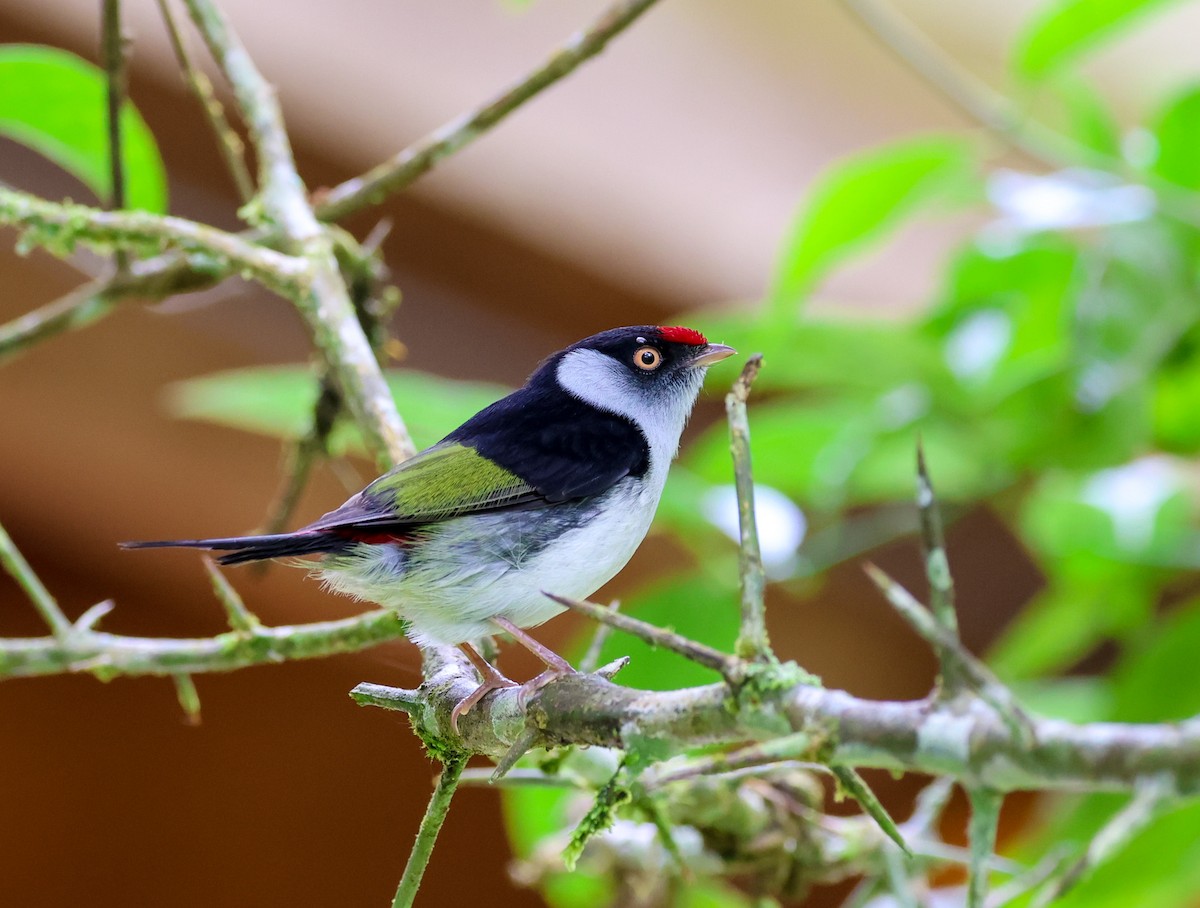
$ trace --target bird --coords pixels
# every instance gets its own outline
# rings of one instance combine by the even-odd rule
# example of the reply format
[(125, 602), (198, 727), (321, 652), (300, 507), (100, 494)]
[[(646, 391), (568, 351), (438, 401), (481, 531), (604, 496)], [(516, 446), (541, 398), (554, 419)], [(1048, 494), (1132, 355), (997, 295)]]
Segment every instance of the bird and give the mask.
[[(520, 685), (523, 696), (574, 669), (565, 660), (524, 632), (565, 610), (545, 593), (584, 600), (624, 568), (647, 534), (685, 427), (710, 366), (736, 353), (731, 346), (710, 342), (700, 331), (680, 326), (631, 326), (607, 330), (574, 343), (544, 359), (522, 387), (480, 411), (435, 444), (389, 470), (337, 508), (293, 532), (268, 535), (121, 543), (124, 548), (188, 547), (218, 552), (223, 565), (320, 555), (314, 571), (329, 589), (392, 609), (406, 622), (406, 634), (416, 645), (460, 645), (480, 672), (481, 685), (453, 709), (452, 726), (492, 689)], [(472, 643), (502, 630), (541, 659), (547, 669), (527, 684), (517, 685), (480, 656)]]

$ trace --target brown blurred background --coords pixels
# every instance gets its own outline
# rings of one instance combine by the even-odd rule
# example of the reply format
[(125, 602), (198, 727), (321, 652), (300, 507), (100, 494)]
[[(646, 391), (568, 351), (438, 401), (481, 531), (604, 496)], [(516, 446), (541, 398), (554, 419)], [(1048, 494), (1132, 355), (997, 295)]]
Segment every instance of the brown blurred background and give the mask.
[[(395, 222), (385, 250), (405, 298), (394, 325), (412, 365), (452, 376), (518, 383), (539, 357), (585, 334), (621, 323), (663, 322), (682, 310), (757, 299), (790, 215), (819, 170), (845, 153), (906, 133), (969, 125), (860, 30), (836, 3), (665, 1), (602, 55), (401, 196), (349, 224), (361, 237), (381, 215)], [(353, 707), (346, 692), (361, 679), (409, 685), (418, 681), (416, 649), (400, 642), (364, 655), (197, 678), (204, 722), (188, 727), (169, 682), (78, 677), (10, 681), (0, 685), (0, 901), (7, 905), (383, 905), (390, 899), (426, 800), (433, 769), (401, 718)], [(223, 624), (194, 553), (123, 554), (118, 539), (228, 534), (259, 523), (280, 477), (280, 445), (267, 439), (170, 419), (161, 404), (167, 383), (235, 366), (304, 361), (309, 347), (289, 306), (247, 286), (227, 286), (153, 307), (131, 303), (98, 325), (48, 343), (0, 370), (0, 519), (72, 617), (102, 598), (117, 601), (108, 630), (153, 635), (211, 635)], [(539, 2), (520, 12), (497, 0), (422, 2), (227, 0), (223, 5), (280, 94), (308, 187), (331, 185), (369, 166), (526, 72), (603, 6), (595, 1)], [(925, 649), (890, 617), (851, 565), (810, 600), (773, 602), (772, 635), (781, 653), (858, 695), (907, 698), (926, 693), (934, 666)], [(131, 93), (158, 138), (169, 170), (173, 213), (234, 227), (235, 196), (192, 98), (185, 93), (150, 1), (124, 3), (134, 46)], [(510, 885), (496, 793), (462, 791), (432, 862), (421, 904), (538, 904), (538, 896)], [(943, 255), (965, 226), (946, 220), (915, 229), (823, 288), (821, 305), (852, 308), (874, 318), (924, 303)], [(981, 649), (1038, 581), (986, 513), (964, 519), (952, 537), (968, 644)], [(922, 0), (898, 6), (975, 73), (995, 78), (1013, 29), (1032, 5)], [(98, 4), (81, 0), (0, 0), (0, 40), (50, 43), (96, 59)], [(1096, 77), (1127, 110), (1155, 85), (1188, 31), (1169, 17), (1097, 62)], [(350, 615), (356, 605), (323, 594), (294, 571), (234, 576), (247, 601), (268, 624)], [(10, 320), (82, 282), (78, 267), (38, 253), (18, 259), (9, 234), (0, 245), (0, 319)], [(0, 180), (55, 198), (88, 193), (30, 153), (0, 144)], [(0, 578), (0, 635), (41, 633), (35, 614), (7, 578)], [(313, 516), (343, 500), (345, 487), (323, 468), (307, 492), (298, 516)], [(911, 542), (873, 555), (904, 581), (918, 583)], [(654, 541), (606, 594), (631, 588), (652, 569)], [(549, 645), (563, 642), (574, 625), (564, 617), (540, 632)], [(1153, 42), (1159, 66), (1128, 67)], [(881, 781), (900, 809), (910, 785)]]

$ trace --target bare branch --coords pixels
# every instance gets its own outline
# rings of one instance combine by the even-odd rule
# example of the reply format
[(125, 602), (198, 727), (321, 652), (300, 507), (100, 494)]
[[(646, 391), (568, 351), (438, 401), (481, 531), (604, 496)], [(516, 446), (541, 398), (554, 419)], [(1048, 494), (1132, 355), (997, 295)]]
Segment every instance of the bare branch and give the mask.
[[(91, 672), (106, 678), (127, 675), (151, 675), (164, 676), (234, 670), (253, 665), (312, 658), (359, 651), (403, 636), (404, 626), (394, 611), (380, 608), (351, 618), (289, 626), (259, 627), (228, 632), (209, 638), (158, 638), (136, 637), (67, 628), (59, 637), (0, 639), (0, 678)], [(5, 536), (0, 539), (0, 558), (4, 553)]]
[(58, 641), (64, 640), (71, 634), (72, 626), (55, 599), (38, 577), (2, 526), (0, 526), (0, 564), (22, 589), (51, 629)]
[(205, 555), (202, 560), (213, 587), (214, 593), (224, 608), (229, 625), (232, 630), (251, 634), (263, 626), (258, 618), (246, 607), (241, 597), (209, 556)]
[(765, 579), (756, 521), (747, 402), (752, 385), (762, 365), (762, 355), (754, 355), (748, 360), (725, 400), (735, 478), (740, 531), (739, 568), (741, 587), (741, 626), (734, 650), (739, 657), (754, 661), (761, 661), (773, 659), (765, 622)]
[(232, 177), (242, 203), (250, 201), (254, 194), (254, 183), (246, 164), (244, 144), (225, 116), (224, 107), (216, 96), (212, 85), (207, 76), (193, 65), (169, 4), (171, 0), (156, 0), (175, 56), (185, 80), (202, 107), (207, 121), (215, 136), (223, 159)]
[(588, 27), (574, 35), (541, 66), (521, 80), (505, 89), (481, 106), (458, 117), (364, 174), (347, 181), (323, 194), (316, 208), (317, 217), (327, 221), (338, 220), (366, 206), (380, 202), (386, 195), (405, 188), (443, 159), (464, 147), (533, 97), (571, 72), (583, 62), (600, 52), (612, 38), (621, 32), (652, 5), (655, 0), (624, 0), (610, 7)]
[[(121, 114), (125, 99), (127, 86), (125, 43), (121, 28), (120, 0), (102, 0), (101, 58), (106, 75), (106, 126), (110, 174), (110, 192), (105, 207), (118, 210), (126, 208), (126, 185), (124, 169)], [(127, 257), (124, 250), (118, 249), (115, 256), (117, 271), (123, 270), (127, 264)]]
[(908, 66), (949, 102), (1007, 144), (1034, 159), (1052, 167), (1074, 167), (1081, 162), (1147, 186), (1156, 193), (1163, 207), (1173, 215), (1194, 225), (1200, 224), (1200, 195), (1144, 170), (1135, 171), (1122, 159), (1095, 149), (1043, 125), (1019, 109), (1012, 101), (962, 66), (889, 4), (878, 0), (845, 0), (844, 5), (866, 31)]
[[(577, 744), (628, 748), (640, 741), (655, 740), (676, 750), (714, 743), (733, 743), (802, 732), (827, 738), (823, 758), (828, 764), (952, 775), (965, 785), (1002, 792), (1025, 789), (1130, 790), (1145, 776), (1165, 774), (1181, 796), (1200, 792), (1200, 718), (1181, 723), (1095, 723), (1080, 725), (1053, 719), (1033, 719), (1034, 744), (1026, 746), (986, 704), (951, 701), (874, 702), (806, 683), (791, 663), (763, 667), (760, 676), (734, 700), (725, 683), (660, 693), (620, 687), (591, 675), (571, 675), (548, 684), (521, 709), (516, 690), (496, 691), (460, 720), (458, 737), (450, 731), (450, 712), (478, 684), (468, 661), (451, 649), (421, 687), (426, 704), (416, 717), (423, 736), (453, 742), (470, 752), (499, 757), (524, 733), (528, 721), (542, 732), (542, 746)], [(370, 687), (375, 702), (385, 705), (378, 686)]]
[(723, 677), (740, 679), (742, 675), (735, 658), (703, 644), (693, 641), (673, 632), (622, 614), (594, 603), (562, 597), (552, 593), (545, 593), (549, 598), (571, 610), (582, 614), (596, 621), (631, 634), (653, 645), (662, 647), (721, 673)]
[[(293, 297), (308, 290), (309, 266), (304, 260), (275, 251), (231, 233), (187, 219), (135, 211), (108, 212), (82, 205), (53, 203), (24, 192), (0, 187), (0, 225), (17, 227), (24, 232), (23, 244), (42, 246), (52, 252), (64, 253), (81, 243), (102, 251), (114, 248), (159, 252), (171, 247), (215, 259), (214, 264), (230, 272), (247, 275), (284, 296)], [(118, 279), (112, 287), (125, 288)]]
[(967, 898), (967, 908), (984, 908), (988, 889), (988, 871), (994, 852), (1000, 812), (1003, 804), (1003, 794), (985, 787), (968, 787), (968, 794), (971, 806), (971, 812), (968, 828), (970, 859)]
[(231, 83), (257, 154), (262, 207), (266, 216), (283, 232), (289, 249), (307, 262), (311, 274), (307, 293), (291, 296), (304, 318), (329, 370), (336, 378), (343, 395), (380, 467), (386, 468), (413, 455), (415, 449), (389, 391), (374, 354), (357, 318), (341, 277), (330, 237), (321, 227), (308, 204), (305, 188), (297, 172), (274, 89), (266, 82), (220, 10), (209, 0), (185, 0), (191, 15), (219, 65)]

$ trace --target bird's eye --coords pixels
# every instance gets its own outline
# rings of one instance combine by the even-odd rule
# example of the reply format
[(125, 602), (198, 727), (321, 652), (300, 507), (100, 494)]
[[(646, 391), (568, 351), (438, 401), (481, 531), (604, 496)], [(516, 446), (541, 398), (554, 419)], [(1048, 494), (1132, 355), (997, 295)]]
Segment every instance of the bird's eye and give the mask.
[(651, 346), (642, 346), (635, 351), (633, 358), (634, 364), (640, 369), (648, 372), (656, 370), (662, 363), (662, 355), (657, 349)]

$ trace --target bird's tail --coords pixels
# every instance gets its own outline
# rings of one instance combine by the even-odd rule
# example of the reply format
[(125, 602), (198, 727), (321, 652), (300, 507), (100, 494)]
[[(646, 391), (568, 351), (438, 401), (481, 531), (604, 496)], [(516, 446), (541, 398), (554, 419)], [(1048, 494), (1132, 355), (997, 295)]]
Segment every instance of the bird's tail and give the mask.
[(309, 531), (274, 535), (181, 540), (141, 541), (121, 542), (120, 546), (125, 549), (176, 547), (194, 548), (226, 552), (216, 559), (221, 565), (231, 565), (276, 558), (342, 551), (347, 547), (348, 539), (330, 533)]

